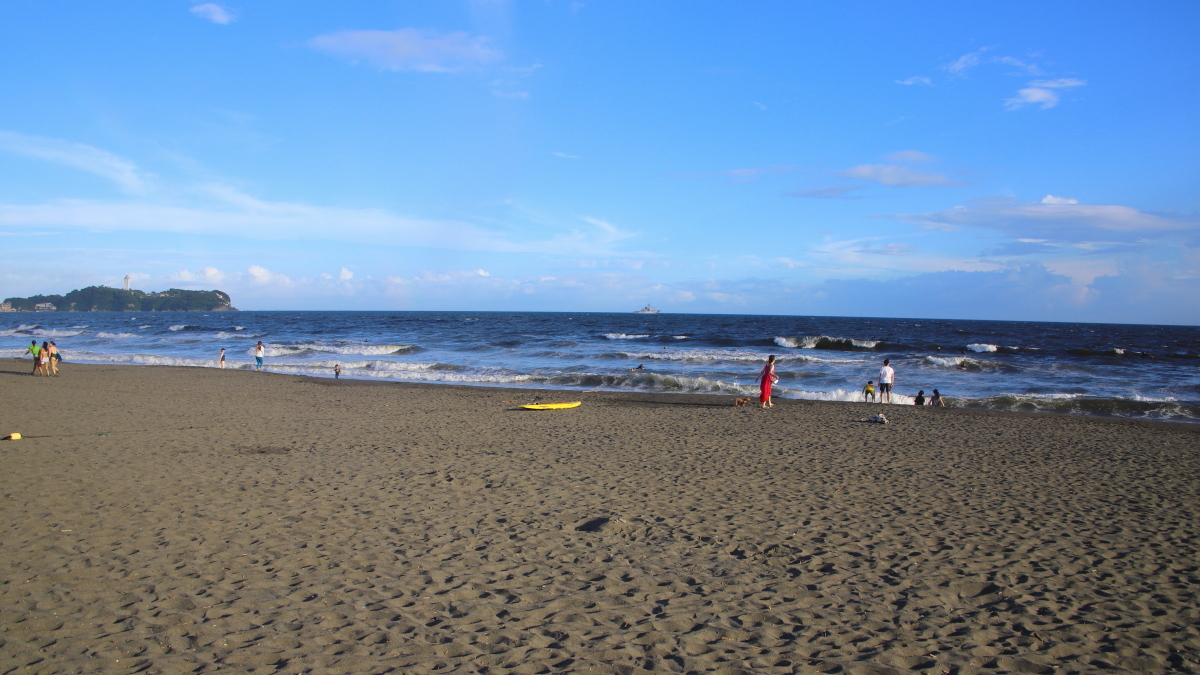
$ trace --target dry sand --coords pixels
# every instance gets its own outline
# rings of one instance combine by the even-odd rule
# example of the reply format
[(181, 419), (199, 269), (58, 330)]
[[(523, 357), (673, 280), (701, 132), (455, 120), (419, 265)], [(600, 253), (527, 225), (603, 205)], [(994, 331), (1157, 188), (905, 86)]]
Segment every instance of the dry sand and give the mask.
[[(23, 432), (26, 440), (0, 443), (0, 673), (364, 673), (719, 672), (965, 673), (1200, 672), (1197, 590), (1200, 426), (860, 404), (780, 401), (773, 410), (735, 410), (724, 397), (562, 392), (352, 382), (209, 369), (64, 365), (60, 378), (30, 378), (24, 361), (0, 367), (0, 433)], [(574, 411), (528, 412), (513, 407), (535, 396), (585, 402)], [(856, 422), (882, 409), (892, 425)]]

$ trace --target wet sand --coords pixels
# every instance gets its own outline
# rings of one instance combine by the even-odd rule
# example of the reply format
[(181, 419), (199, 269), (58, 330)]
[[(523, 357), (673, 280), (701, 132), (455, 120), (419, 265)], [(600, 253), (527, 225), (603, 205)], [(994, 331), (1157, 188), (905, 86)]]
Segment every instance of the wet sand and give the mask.
[[(19, 430), (26, 439), (0, 443), (0, 673), (641, 673), (984, 673), (1199, 672), (1200, 425), (861, 404), (779, 401), (773, 410), (733, 409), (732, 397), (562, 392), (338, 381), (214, 369), (64, 365), (62, 378), (30, 378), (27, 360), (0, 363), (0, 435)], [(575, 410), (531, 412), (514, 407), (539, 396), (544, 400), (584, 400)], [(857, 422), (883, 410), (892, 425)]]

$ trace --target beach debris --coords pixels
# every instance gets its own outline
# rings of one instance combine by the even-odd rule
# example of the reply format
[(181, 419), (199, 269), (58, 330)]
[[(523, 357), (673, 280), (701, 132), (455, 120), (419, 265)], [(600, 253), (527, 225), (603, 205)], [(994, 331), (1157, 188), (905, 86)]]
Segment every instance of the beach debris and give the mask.
[(23, 436), (17, 432), (13, 432), (3, 438), (3, 440), (20, 440)]
[(878, 414), (867, 418), (858, 420), (861, 422), (880, 423), (884, 424), (888, 424), (889, 422), (886, 417), (882, 414)]

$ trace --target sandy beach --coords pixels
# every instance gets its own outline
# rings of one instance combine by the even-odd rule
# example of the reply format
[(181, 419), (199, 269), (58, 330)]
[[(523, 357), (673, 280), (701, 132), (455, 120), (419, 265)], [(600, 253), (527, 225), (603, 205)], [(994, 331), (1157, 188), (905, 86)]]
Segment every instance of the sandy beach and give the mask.
[[(562, 392), (363, 382), (196, 368), (63, 365), (61, 378), (30, 378), (26, 359), (0, 366), (0, 435), (19, 431), (27, 438), (0, 443), (0, 673), (617, 673), (984, 673), (1199, 672), (1200, 425), (863, 404), (779, 401), (773, 410), (732, 408), (732, 397)], [(576, 410), (531, 412), (516, 407), (534, 398), (584, 401)], [(891, 425), (858, 422), (882, 409)]]

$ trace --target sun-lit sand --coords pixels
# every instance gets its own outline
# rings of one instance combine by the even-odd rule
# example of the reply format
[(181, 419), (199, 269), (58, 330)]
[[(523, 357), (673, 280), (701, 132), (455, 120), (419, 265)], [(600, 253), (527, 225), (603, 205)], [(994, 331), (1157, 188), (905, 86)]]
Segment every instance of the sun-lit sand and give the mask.
[[(0, 443), (0, 673), (372, 673), (715, 672), (945, 673), (1200, 672), (1200, 614), (1198, 608), (1200, 426), (1087, 418), (859, 404), (779, 401), (773, 410), (732, 408), (732, 397), (560, 392), (338, 381), (212, 369), (64, 365), (60, 378), (30, 378), (26, 361), (0, 366), (0, 433), (22, 432), (26, 439)], [(534, 397), (585, 402), (575, 410), (532, 412), (515, 408)], [(857, 422), (883, 409), (891, 425)]]

